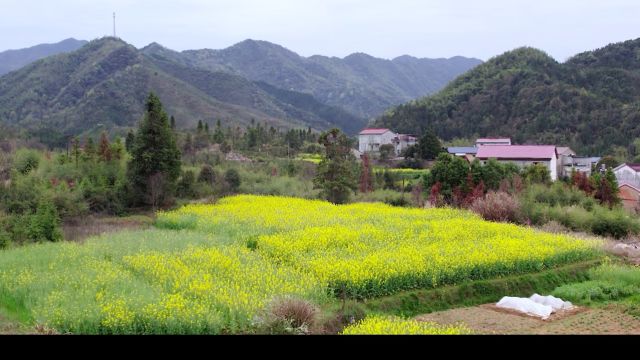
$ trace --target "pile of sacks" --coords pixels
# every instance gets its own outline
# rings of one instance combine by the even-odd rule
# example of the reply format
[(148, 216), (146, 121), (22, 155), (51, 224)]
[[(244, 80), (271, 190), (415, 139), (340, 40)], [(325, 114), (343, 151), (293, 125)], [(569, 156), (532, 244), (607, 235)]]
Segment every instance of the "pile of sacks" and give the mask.
[(573, 303), (551, 296), (542, 296), (538, 294), (535, 294), (529, 298), (504, 297), (497, 303), (496, 307), (518, 311), (523, 313), (541, 318), (545, 320), (548, 319), (551, 314), (561, 310), (570, 310), (574, 308)]

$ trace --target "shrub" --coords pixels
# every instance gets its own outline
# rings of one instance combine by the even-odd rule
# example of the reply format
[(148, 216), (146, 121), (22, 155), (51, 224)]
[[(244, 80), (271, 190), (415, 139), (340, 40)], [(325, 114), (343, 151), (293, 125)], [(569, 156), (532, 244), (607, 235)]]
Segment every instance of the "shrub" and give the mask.
[(0, 249), (3, 249), (8, 248), (11, 243), (11, 237), (9, 233), (2, 227), (2, 224), (0, 224)]
[(520, 205), (517, 199), (508, 193), (500, 192), (489, 192), (485, 197), (477, 200), (471, 205), (470, 209), (480, 215), (486, 220), (492, 221), (517, 223), (521, 221), (522, 216), (521, 215)]
[(217, 176), (216, 177), (215, 170), (209, 165), (204, 164), (201, 168), (198, 178), (198, 182), (201, 182), (206, 183), (212, 186), (215, 184)]
[(283, 333), (303, 334), (308, 333), (315, 324), (319, 311), (316, 306), (304, 300), (296, 298), (287, 297), (274, 300), (268, 308), (268, 312), (265, 317), (262, 324), (267, 332), (274, 334)]
[(194, 172), (190, 170), (186, 170), (182, 175), (180, 179), (177, 184), (177, 196), (185, 198), (195, 198), (196, 194), (194, 187), (196, 181)]
[(627, 237), (631, 233), (637, 234), (640, 230), (640, 229), (637, 221), (634, 221), (620, 210), (612, 211), (600, 210), (595, 213), (591, 229), (594, 234), (602, 236), (610, 236), (619, 239)]
[(36, 151), (24, 149), (25, 150), (20, 150), (16, 153), (14, 163), (14, 168), (21, 174), (25, 175), (37, 169), (40, 162), (40, 156)]
[(62, 233), (60, 229), (60, 221), (54, 205), (49, 201), (41, 201), (35, 214), (31, 217), (28, 232), (29, 238), (33, 241), (38, 242), (42, 242), (46, 241), (55, 242), (62, 240)]
[(241, 181), (240, 176), (237, 170), (233, 169), (228, 169), (225, 173), (224, 177), (226, 182), (229, 186), (230, 191), (236, 193), (241, 184)]

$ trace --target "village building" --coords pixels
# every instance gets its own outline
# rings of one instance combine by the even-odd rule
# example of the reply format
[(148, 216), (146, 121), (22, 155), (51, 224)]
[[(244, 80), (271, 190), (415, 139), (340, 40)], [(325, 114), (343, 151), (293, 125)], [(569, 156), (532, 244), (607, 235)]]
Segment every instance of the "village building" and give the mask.
[(473, 162), (475, 158), (478, 151), (478, 147), (449, 147), (448, 149), (447, 147), (447, 152), (451, 155), (452, 155), (466, 159), (469, 162)]
[(627, 184), (632, 186), (636, 188), (640, 188), (640, 164), (625, 163), (613, 169), (615, 175), (619, 185)]
[(640, 207), (640, 188), (634, 186), (626, 183), (619, 186), (619, 196), (625, 208), (631, 211), (637, 211)]
[(584, 173), (589, 178), (592, 174), (593, 170), (597, 164), (601, 159), (601, 157), (587, 157), (571, 156), (573, 157), (566, 158), (562, 160), (563, 176), (568, 177), (574, 172)]
[(481, 138), (476, 140), (476, 147), (485, 146), (508, 146), (512, 145), (511, 139), (509, 138)]
[(511, 145), (507, 146), (503, 145), (491, 145), (487, 146), (480, 146), (476, 157), (485, 164), (490, 159), (494, 159), (502, 163), (512, 163), (521, 168), (534, 165), (541, 164), (548, 168), (552, 180), (555, 181), (559, 179), (558, 166), (558, 156), (556, 146), (550, 145)]
[(405, 149), (417, 143), (417, 139), (415, 136), (403, 134), (397, 134), (388, 129), (378, 129), (373, 128), (362, 130), (359, 134), (359, 151), (362, 153), (369, 153), (378, 154), (382, 145), (393, 145), (396, 156), (400, 156)]

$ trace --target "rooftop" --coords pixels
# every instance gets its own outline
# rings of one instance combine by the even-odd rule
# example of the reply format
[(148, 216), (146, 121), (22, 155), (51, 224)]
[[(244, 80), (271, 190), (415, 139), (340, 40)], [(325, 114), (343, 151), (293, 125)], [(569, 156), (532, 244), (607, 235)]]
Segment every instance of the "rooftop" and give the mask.
[(359, 134), (362, 135), (381, 135), (387, 132), (391, 131), (391, 130), (384, 128), (370, 128), (362, 130)]
[(623, 164), (617, 168), (615, 169), (621, 168), (625, 166), (627, 166), (633, 170), (637, 172), (640, 172), (640, 163), (625, 163)]
[(477, 147), (450, 147), (447, 149), (450, 154), (475, 154), (479, 151)]
[(514, 145), (508, 146), (504, 145), (494, 145), (492, 146), (480, 146), (477, 155), (478, 158), (483, 159), (488, 159), (492, 158), (501, 159), (509, 159), (516, 160), (521, 159), (544, 160), (548, 160), (556, 157), (556, 147), (551, 145)]

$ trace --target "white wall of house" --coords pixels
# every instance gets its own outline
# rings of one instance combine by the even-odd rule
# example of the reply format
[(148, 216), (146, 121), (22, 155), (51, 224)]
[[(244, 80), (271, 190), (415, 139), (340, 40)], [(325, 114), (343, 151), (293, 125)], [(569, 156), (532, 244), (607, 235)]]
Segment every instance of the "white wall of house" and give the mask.
[(400, 156), (404, 150), (413, 145), (416, 145), (416, 141), (410, 141), (400, 140), (396, 145), (396, 149), (395, 149), (397, 157), (398, 156)]
[[(498, 159), (497, 161), (501, 163), (510, 163), (515, 165), (522, 169), (526, 167), (531, 166), (536, 164), (540, 164), (546, 166), (549, 170), (552, 181), (558, 181), (558, 159), (555, 157), (549, 160), (502, 160)], [(486, 164), (487, 161), (483, 161), (483, 164)]]
[(383, 134), (377, 135), (359, 135), (359, 151), (363, 153), (367, 152), (371, 152), (375, 153), (379, 152), (380, 146), (387, 144), (393, 144), (393, 140), (397, 135), (391, 131), (388, 131)]
[(625, 165), (614, 170), (614, 173), (618, 182), (620, 185), (625, 184), (629, 184), (638, 188), (640, 187), (640, 174), (628, 166)]

